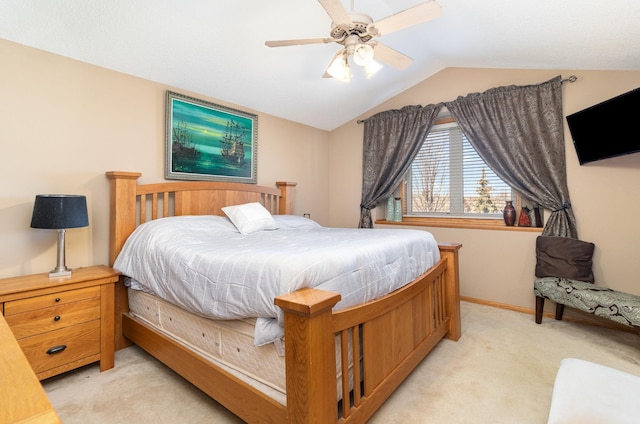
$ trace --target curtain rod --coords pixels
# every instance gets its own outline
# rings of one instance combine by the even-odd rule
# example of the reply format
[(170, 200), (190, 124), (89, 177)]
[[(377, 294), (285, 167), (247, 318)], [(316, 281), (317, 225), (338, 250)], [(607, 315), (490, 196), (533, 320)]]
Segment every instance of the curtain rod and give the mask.
[[(577, 80), (577, 76), (575, 75), (570, 75), (568, 78), (564, 79), (561, 80), (561, 84), (563, 84), (567, 82), (572, 83), (576, 81)], [(368, 118), (366, 119), (356, 120), (357, 124), (361, 124), (365, 122)]]

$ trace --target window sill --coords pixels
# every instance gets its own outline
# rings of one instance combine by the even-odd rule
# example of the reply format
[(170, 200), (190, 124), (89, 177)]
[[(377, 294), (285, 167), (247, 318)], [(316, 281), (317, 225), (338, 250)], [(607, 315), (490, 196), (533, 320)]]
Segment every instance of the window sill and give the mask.
[(503, 220), (497, 219), (482, 219), (460, 218), (441, 218), (419, 217), (403, 217), (402, 222), (395, 222), (383, 220), (376, 220), (374, 224), (389, 225), (414, 226), (429, 227), (459, 228), (464, 229), (474, 229), (491, 230), (510, 231), (537, 232), (542, 232), (543, 228), (539, 227), (530, 227), (506, 226)]

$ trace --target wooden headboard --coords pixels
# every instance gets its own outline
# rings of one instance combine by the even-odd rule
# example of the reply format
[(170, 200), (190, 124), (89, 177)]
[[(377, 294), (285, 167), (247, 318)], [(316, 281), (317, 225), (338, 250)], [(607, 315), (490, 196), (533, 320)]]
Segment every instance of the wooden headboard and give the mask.
[(137, 185), (137, 180), (143, 174), (135, 172), (110, 171), (105, 173), (110, 182), (110, 235), (109, 262), (112, 266), (125, 241), (137, 226), (147, 221), (163, 217), (187, 215), (223, 215), (222, 207), (252, 202), (259, 202), (273, 214), (293, 214), (294, 196), (294, 188), (298, 183), (286, 182), (276, 182), (276, 188), (239, 183), (192, 181), (175, 181), (142, 185)]

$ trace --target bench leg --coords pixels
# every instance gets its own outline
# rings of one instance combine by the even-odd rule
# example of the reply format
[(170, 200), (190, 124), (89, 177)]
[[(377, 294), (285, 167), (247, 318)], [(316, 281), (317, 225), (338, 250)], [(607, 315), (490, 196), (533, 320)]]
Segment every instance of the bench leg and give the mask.
[(562, 320), (564, 309), (564, 304), (557, 303), (556, 306), (556, 310), (555, 319), (558, 320)]
[(545, 298), (536, 296), (536, 304), (535, 317), (535, 321), (537, 324), (541, 324), (544, 306)]

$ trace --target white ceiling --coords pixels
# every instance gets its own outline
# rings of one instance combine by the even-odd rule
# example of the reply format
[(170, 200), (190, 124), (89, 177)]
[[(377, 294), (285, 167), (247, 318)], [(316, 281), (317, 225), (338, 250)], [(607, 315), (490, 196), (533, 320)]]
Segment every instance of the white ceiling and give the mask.
[[(387, 66), (369, 80), (356, 73), (351, 82), (345, 83), (321, 76), (333, 55), (341, 46), (333, 43), (271, 48), (263, 44), (268, 40), (328, 37), (332, 21), (316, 0), (0, 0), (0, 37), (9, 40), (207, 96), (326, 130), (331, 130), (351, 120), (377, 105), (447, 67), (522, 68), (604, 70), (640, 70), (640, 0), (437, 0), (443, 9), (441, 18), (383, 36), (379, 41), (413, 58), (413, 64), (401, 72)], [(368, 14), (375, 21), (420, 3), (423, 0), (355, 0), (355, 10)], [(346, 9), (350, 9), (350, 0), (343, 0)]]

